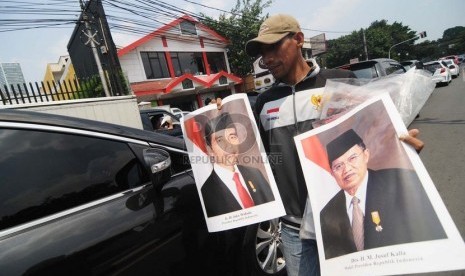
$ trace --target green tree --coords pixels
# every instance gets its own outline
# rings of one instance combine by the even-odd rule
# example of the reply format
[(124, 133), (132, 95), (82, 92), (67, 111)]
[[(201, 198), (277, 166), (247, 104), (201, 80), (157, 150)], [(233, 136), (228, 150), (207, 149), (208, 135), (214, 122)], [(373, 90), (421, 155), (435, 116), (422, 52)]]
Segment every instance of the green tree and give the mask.
[(420, 60), (424, 62), (435, 60), (441, 56), (440, 46), (439, 48), (440, 43), (436, 41), (431, 41), (427, 40), (421, 42), (414, 45), (414, 58), (411, 59), (415, 59)]
[(230, 14), (221, 14), (218, 20), (216, 20), (211, 17), (202, 14), (200, 21), (205, 25), (214, 30), (224, 37), (228, 39), (230, 43), (227, 48), (228, 50), (228, 57), (230, 66), (233, 73), (242, 77), (252, 72), (254, 58), (249, 57), (245, 52), (245, 43), (249, 40), (255, 37), (261, 24), (268, 16), (268, 14), (262, 17), (263, 9), (269, 7), (272, 1), (273, 0), (268, 0), (264, 1), (260, 0), (237, 0), (235, 7), (231, 9)]
[(326, 67), (336, 67), (348, 63), (350, 59), (358, 58), (360, 60), (365, 60), (367, 57), (364, 51), (363, 40), (363, 31), (365, 32), (366, 44), (367, 45), (368, 59), (381, 58), (389, 56), (389, 50), (393, 45), (409, 39), (413, 40), (401, 44), (391, 49), (391, 58), (402, 59), (411, 58), (414, 50), (414, 44), (416, 33), (397, 21), (392, 24), (388, 24), (387, 20), (374, 21), (366, 30), (355, 31), (348, 35), (332, 40), (328, 40), (328, 50), (326, 58)]
[(465, 27), (461, 26), (455, 26), (457, 27), (450, 28), (444, 31), (442, 39), (440, 41), (440, 47), (442, 50), (442, 54), (446, 55), (455, 54), (460, 54), (465, 52)]

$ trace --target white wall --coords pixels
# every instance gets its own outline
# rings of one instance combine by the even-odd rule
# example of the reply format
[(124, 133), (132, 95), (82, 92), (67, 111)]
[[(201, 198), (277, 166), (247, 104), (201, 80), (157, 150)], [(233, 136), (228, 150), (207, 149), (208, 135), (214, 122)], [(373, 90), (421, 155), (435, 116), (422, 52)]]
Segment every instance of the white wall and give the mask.
[(33, 103), (5, 106), (1, 108), (20, 109), (75, 117), (111, 123), (142, 129), (143, 129), (136, 97), (132, 95), (130, 96), (125, 96), (111, 97), (87, 99), (62, 101), (42, 103)]

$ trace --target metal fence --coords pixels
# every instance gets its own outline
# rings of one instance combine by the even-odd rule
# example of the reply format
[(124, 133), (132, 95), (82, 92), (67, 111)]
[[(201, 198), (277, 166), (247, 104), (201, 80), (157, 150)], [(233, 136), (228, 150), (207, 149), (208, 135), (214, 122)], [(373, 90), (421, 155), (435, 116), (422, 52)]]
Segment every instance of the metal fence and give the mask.
[[(60, 82), (52, 81), (23, 83), (0, 87), (0, 94), (1, 100), (0, 105), (9, 105), (35, 103), (60, 101), (67, 100), (106, 97), (101, 81), (99, 77), (94, 77), (86, 79), (73, 79)], [(111, 92), (111, 96), (121, 96), (131, 94), (130, 86), (127, 81), (119, 76), (113, 76), (107, 75), (108, 78), (107, 83)]]

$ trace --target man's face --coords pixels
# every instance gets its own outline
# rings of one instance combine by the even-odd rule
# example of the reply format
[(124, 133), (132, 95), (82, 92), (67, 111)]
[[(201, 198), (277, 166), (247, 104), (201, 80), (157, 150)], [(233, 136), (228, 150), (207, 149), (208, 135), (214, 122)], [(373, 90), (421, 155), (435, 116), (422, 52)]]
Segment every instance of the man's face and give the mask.
[(353, 196), (361, 184), (363, 179), (367, 172), (367, 166), (369, 158), (369, 152), (366, 148), (365, 150), (361, 147), (359, 145), (355, 145), (347, 151), (341, 156), (333, 161), (331, 165), (332, 173), (341, 189), (345, 190), (348, 193)]
[(296, 33), (295, 38), (292, 36), (287, 36), (282, 39), (276, 43), (268, 45), (263, 43), (260, 48), (260, 53), (266, 66), (270, 71), (275, 78), (285, 81), (289, 79), (289, 75), (292, 74), (293, 70), (298, 59), (301, 55), (301, 49), (298, 45), (300, 37)]
[(210, 155), (214, 157), (217, 164), (221, 166), (227, 167), (231, 167), (235, 165), (237, 161), (239, 142), (238, 136), (235, 128), (227, 128), (216, 132), (211, 135), (211, 140)]

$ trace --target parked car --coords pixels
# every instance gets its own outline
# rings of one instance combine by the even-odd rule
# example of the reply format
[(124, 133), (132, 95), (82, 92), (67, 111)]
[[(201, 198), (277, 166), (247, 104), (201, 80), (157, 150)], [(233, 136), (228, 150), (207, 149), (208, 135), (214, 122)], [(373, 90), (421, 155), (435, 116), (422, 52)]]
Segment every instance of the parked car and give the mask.
[(182, 111), (181, 113), (175, 114), (174, 114), (177, 119), (179, 120), (186, 115), (190, 113), (186, 111)]
[(400, 64), (408, 71), (410, 68), (423, 69), (423, 62), (422, 62), (418, 60), (407, 60), (405, 61), (401, 61)]
[(462, 64), (463, 63), (465, 58), (463, 56), (459, 56), (458, 59), (459, 64)]
[(170, 108), (171, 113), (177, 117), (179, 119), (185, 114), (189, 113), (189, 112), (181, 110), (180, 108), (174, 107), (172, 108)]
[(349, 70), (354, 72), (357, 78), (364, 78), (371, 79), (379, 77), (386, 76), (392, 74), (401, 74), (406, 72), (406, 69), (398, 62), (394, 60), (385, 58), (377, 58), (379, 59), (374, 59), (366, 61), (357, 62), (357, 63), (348, 64), (337, 67), (337, 68)]
[(461, 64), (465, 62), (465, 54), (460, 54), (458, 57), (459, 64)]
[(459, 76), (460, 72), (460, 70), (459, 65), (455, 64), (453, 60), (451, 59), (443, 59), (445, 60), (440, 60), (442, 64), (449, 68), (451, 73), (452, 78), (455, 78)]
[[(150, 109), (144, 109), (140, 110), (140, 114), (142, 122), (143, 128), (145, 130), (151, 131), (163, 134), (179, 137), (183, 136), (181, 127), (179, 119), (173, 114), (163, 109), (152, 108)], [(173, 127), (168, 127), (170, 125)]]
[(436, 82), (436, 84), (440, 84), (447, 85), (451, 82), (452, 77), (451, 76), (450, 69), (445, 66), (442, 62), (438, 61), (430, 61), (432, 62), (428, 62), (424, 63), (424, 69), (428, 71), (432, 74), (431, 76), (432, 80)]
[(448, 56), (447, 56), (439, 58), (439, 60), (452, 59), (457, 66), (459, 63), (458, 56), (456, 55), (450, 55)]
[(0, 149), (2, 156), (0, 163), (1, 172), (0, 199), (0, 270), (2, 275), (204, 275), (277, 275), (285, 273), (285, 262), (280, 251), (279, 225), (275, 220), (227, 231), (208, 233), (184, 142), (179, 138), (113, 124), (37, 112), (2, 109), (0, 113)]

